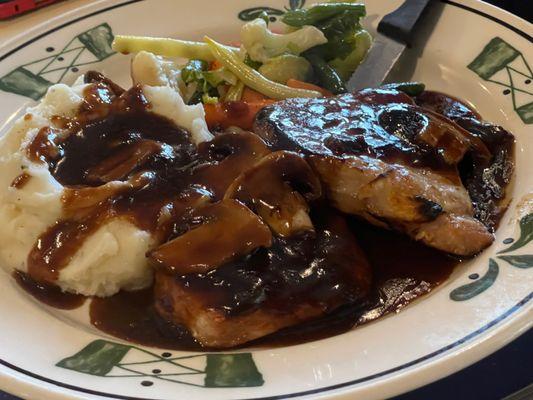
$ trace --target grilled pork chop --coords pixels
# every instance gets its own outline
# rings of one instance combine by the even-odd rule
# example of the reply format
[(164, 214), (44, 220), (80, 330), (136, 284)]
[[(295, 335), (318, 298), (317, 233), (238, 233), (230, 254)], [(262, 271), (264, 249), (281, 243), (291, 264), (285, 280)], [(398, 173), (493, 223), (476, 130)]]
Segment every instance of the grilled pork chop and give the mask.
[[(284, 328), (325, 315), (342, 305), (356, 303), (369, 294), (371, 283), (371, 271), (366, 259), (342, 217), (331, 215), (316, 222), (315, 231), (304, 231), (289, 237), (273, 237), (271, 246), (258, 248), (254, 251), (225, 263), (206, 273), (179, 275), (173, 266), (157, 254), (152, 255), (157, 261), (155, 289), (156, 309), (166, 320), (185, 325), (198, 342), (206, 347), (220, 348), (233, 347), (264, 336)], [(220, 244), (228, 245), (223, 241), (214, 241), (209, 245), (214, 253), (221, 253)], [(217, 208), (230, 200), (224, 200), (209, 207)], [(255, 234), (248, 232), (248, 239), (254, 243)]]
[[(254, 129), (273, 149), (283, 149), (301, 152), (319, 175), (331, 203), (341, 211), (357, 215), (376, 225), (400, 231), (430, 246), (455, 255), (466, 256), (474, 255), (492, 243), (493, 237), (491, 231), (503, 209), (501, 205), (512, 171), (512, 136), (500, 128), (481, 122), (476, 114), (454, 99), (427, 95), (419, 98), (420, 106), (408, 95), (393, 89), (382, 88), (365, 90), (332, 98), (310, 99), (291, 99), (266, 107), (257, 116)], [(449, 117), (456, 119), (459, 123), (454, 123)], [(487, 182), (487, 176), (495, 178)]]
[(187, 178), (195, 186), (199, 185), (213, 195), (213, 202), (193, 209), (174, 226), (174, 234), (164, 243), (149, 253), (149, 257), (156, 270), (155, 294), (157, 311), (164, 319), (186, 326), (199, 343), (206, 347), (222, 348), (235, 346), (269, 334), (283, 328), (324, 315), (342, 305), (358, 302), (369, 293), (371, 282), (370, 266), (342, 217), (332, 214), (327, 216), (311, 215), (309, 203), (321, 197), (321, 183), (302, 155), (285, 151), (271, 152), (258, 136), (248, 132), (226, 132), (199, 146), (200, 161)]

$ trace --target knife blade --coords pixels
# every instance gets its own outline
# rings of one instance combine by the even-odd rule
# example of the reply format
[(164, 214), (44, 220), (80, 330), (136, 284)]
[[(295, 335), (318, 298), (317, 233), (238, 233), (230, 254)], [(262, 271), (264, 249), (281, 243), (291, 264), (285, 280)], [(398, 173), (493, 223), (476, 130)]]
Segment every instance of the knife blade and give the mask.
[(358, 67), (347, 83), (347, 87), (349, 91), (357, 91), (366, 88), (372, 87), (372, 88), (380, 86), (386, 79), (390, 72), (406, 49), (407, 45), (389, 38), (379, 33), (374, 39), (373, 44), (363, 63)]
[(370, 87), (378, 87), (384, 82), (397, 62), (407, 47), (411, 45), (415, 36), (415, 31), (423, 17), (432, 0), (406, 0), (399, 8), (382, 18), (378, 26), (378, 34), (375, 36), (373, 44), (363, 63), (358, 67), (347, 83), (347, 87), (349, 91), (355, 91)]

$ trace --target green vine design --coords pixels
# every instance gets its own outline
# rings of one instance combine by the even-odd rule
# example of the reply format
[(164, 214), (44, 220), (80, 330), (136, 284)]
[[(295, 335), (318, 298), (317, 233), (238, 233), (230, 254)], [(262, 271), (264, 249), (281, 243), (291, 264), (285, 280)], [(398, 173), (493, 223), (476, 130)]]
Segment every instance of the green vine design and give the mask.
[[(79, 34), (73, 38), (58, 52), (21, 65), (0, 78), (0, 90), (17, 94), (36, 100), (40, 99), (53, 84), (61, 82), (69, 71), (77, 72), (79, 67), (97, 63), (115, 54), (111, 46), (114, 36), (111, 28), (106, 22)], [(46, 51), (54, 51), (51, 47)], [(71, 57), (70, 62), (65, 61)]]
[[(533, 267), (533, 255), (509, 255), (508, 253), (521, 249), (533, 240), (533, 214), (529, 214), (521, 219), (519, 224), (520, 230), (520, 237), (515, 241), (511, 239), (506, 239), (504, 243), (510, 241), (514, 242), (511, 246), (497, 253), (496, 258), (509, 264), (514, 267), (522, 269), (527, 269)], [(497, 278), (499, 273), (499, 265), (495, 259), (491, 258), (489, 261), (489, 267), (487, 271), (482, 277), (478, 278), (473, 282), (459, 287), (453, 290), (450, 294), (450, 298), (455, 301), (463, 301), (468, 300), (480, 294), (485, 291), (493, 285)]]
[(495, 260), (491, 258), (489, 261), (489, 267), (486, 273), (480, 278), (474, 282), (461, 286), (453, 290), (450, 294), (450, 298), (455, 301), (463, 301), (468, 300), (480, 294), (492, 286), (496, 279), (499, 273), (499, 266)]
[(467, 67), (485, 81), (504, 87), (504, 95), (511, 94), (512, 103), (515, 111), (525, 124), (533, 124), (533, 101), (526, 104), (518, 104), (516, 94), (519, 93), (533, 97), (533, 90), (526, 87), (532, 83), (533, 77), (533, 71), (522, 53), (501, 38), (495, 37), (485, 46), (481, 52)]
[[(253, 7), (242, 11), (238, 14), (238, 18), (243, 21), (251, 21), (265, 14), (270, 17), (271, 21), (276, 21), (277, 17), (283, 15), (285, 12), (285, 10), (278, 9), (270, 7)], [(305, 4), (307, 0), (289, 0), (289, 8), (292, 10), (301, 9)]]
[[(196, 387), (205, 388), (255, 387), (264, 385), (263, 377), (256, 366), (251, 353), (243, 353), (225, 354), (221, 353), (171, 357), (171, 353), (158, 354), (135, 346), (122, 344), (104, 340), (97, 340), (92, 342), (79, 352), (58, 362), (55, 366), (94, 376), (109, 378), (142, 378), (141, 385), (146, 386), (152, 386), (154, 381), (148, 379), (164, 381)], [(127, 355), (136, 352), (139, 358), (148, 356), (148, 360), (133, 362), (123, 362)], [(156, 364), (161, 366), (159, 370), (151, 368)], [(206, 366), (198, 369), (198, 364), (202, 362)], [(165, 365), (171, 372), (164, 372)]]
[(530, 214), (522, 218), (519, 225), (521, 234), (518, 240), (514, 242), (511, 246), (501, 251), (497, 254), (503, 254), (511, 252), (519, 249), (523, 247), (533, 240), (533, 214)]
[[(516, 93), (533, 96), (533, 91), (526, 89), (525, 85), (530, 85), (533, 78), (533, 71), (522, 53), (501, 38), (495, 36), (482, 50), (467, 67), (485, 81), (504, 87), (503, 95), (511, 94), (513, 108), (525, 124), (533, 124), (533, 102), (519, 105), (516, 98)], [(520, 236), (518, 240), (506, 239), (504, 244), (515, 242), (505, 249), (500, 251), (495, 258), (517, 268), (525, 269), (533, 267), (533, 255), (512, 255), (508, 254), (524, 247), (533, 240), (533, 213), (521, 218), (520, 225)], [(450, 294), (450, 298), (455, 301), (463, 301), (471, 299), (491, 287), (497, 279), (500, 267), (496, 259), (490, 258), (487, 272), (481, 278), (477, 273), (471, 276), (475, 281), (454, 289)]]
[(499, 258), (505, 261), (515, 267), (524, 269), (529, 268), (533, 266), (533, 255), (517, 255), (515, 256), (499, 256)]

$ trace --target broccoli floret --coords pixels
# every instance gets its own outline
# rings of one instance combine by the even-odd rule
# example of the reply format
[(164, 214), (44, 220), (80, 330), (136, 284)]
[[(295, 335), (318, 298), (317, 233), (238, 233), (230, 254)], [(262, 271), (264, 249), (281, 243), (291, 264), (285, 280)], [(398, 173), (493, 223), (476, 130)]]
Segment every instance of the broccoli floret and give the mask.
[(317, 4), (307, 9), (289, 11), (281, 18), (286, 24), (295, 27), (305, 24), (311, 24), (320, 30), (327, 39), (327, 43), (313, 47), (302, 55), (310, 61), (314, 69), (319, 84), (334, 93), (338, 93), (345, 90), (344, 82), (348, 79), (363, 59), (371, 45), (371, 36), (360, 26), (360, 18), (364, 16), (366, 12), (363, 4), (347, 1), (345, 2), (332, 2)]
[(185, 99), (187, 104), (196, 104), (200, 102), (207, 103), (213, 103), (218, 101), (219, 94), (217, 88), (223, 84), (236, 85), (237, 79), (234, 74), (224, 68), (220, 68), (216, 70), (209, 70), (209, 63), (199, 60), (191, 60), (186, 64), (181, 73), (182, 78), (187, 87), (185, 94)]
[(330, 61), (329, 60), (329, 65), (335, 69), (341, 78), (346, 82), (363, 60), (369, 49), (372, 43), (372, 38), (366, 30), (360, 30), (354, 35), (352, 45), (353, 50), (345, 57), (337, 57)]

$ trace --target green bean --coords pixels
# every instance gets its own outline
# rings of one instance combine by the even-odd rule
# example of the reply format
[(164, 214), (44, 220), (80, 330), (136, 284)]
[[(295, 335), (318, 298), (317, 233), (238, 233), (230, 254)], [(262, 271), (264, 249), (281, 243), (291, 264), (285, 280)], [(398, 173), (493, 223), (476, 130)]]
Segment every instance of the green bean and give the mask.
[(393, 83), (382, 86), (388, 89), (394, 89), (405, 93), (410, 96), (416, 96), (422, 93), (425, 89), (425, 84), (418, 82), (405, 82), (401, 83)]
[(244, 63), (254, 69), (257, 70), (262, 66), (262, 63), (260, 62), (255, 61), (250, 58), (249, 54), (246, 54), (244, 59)]
[(341, 57), (337, 57), (327, 63), (335, 69), (341, 78), (346, 82), (363, 60), (372, 44), (372, 38), (366, 30), (363, 29), (355, 33), (353, 37), (352, 48), (354, 49), (345, 58)]
[(245, 85), (273, 99), (280, 100), (288, 98), (296, 98), (300, 97), (311, 98), (321, 97), (323, 95), (316, 91), (301, 89), (295, 89), (269, 80), (264, 77), (257, 71), (247, 65), (240, 59), (238, 55), (225, 46), (218, 43), (207, 37), (205, 39), (212, 53), (216, 58), (220, 62), (229, 70), (235, 74)]
[[(215, 59), (207, 44), (202, 42), (196, 42), (165, 38), (142, 37), (132, 36), (116, 35), (112, 45), (113, 50), (124, 54), (135, 53), (142, 51), (147, 51), (159, 55), (167, 57), (179, 57), (189, 59), (197, 59), (207, 61), (214, 61)], [(240, 51), (236, 48), (228, 48), (232, 51)]]
[(310, 53), (305, 55), (305, 56), (312, 65), (314, 70), (315, 75), (318, 79), (322, 87), (330, 91), (335, 94), (345, 93), (347, 90), (344, 82), (335, 70), (322, 58), (316, 54)]
[(339, 3), (322, 3), (316, 4), (306, 9), (291, 10), (286, 12), (282, 18), (282, 21), (289, 26), (300, 27), (306, 25), (313, 25), (319, 22), (330, 18), (338, 14), (344, 13), (346, 11), (353, 12), (355, 16), (363, 17), (366, 13), (364, 4), (356, 3), (341, 2)]

